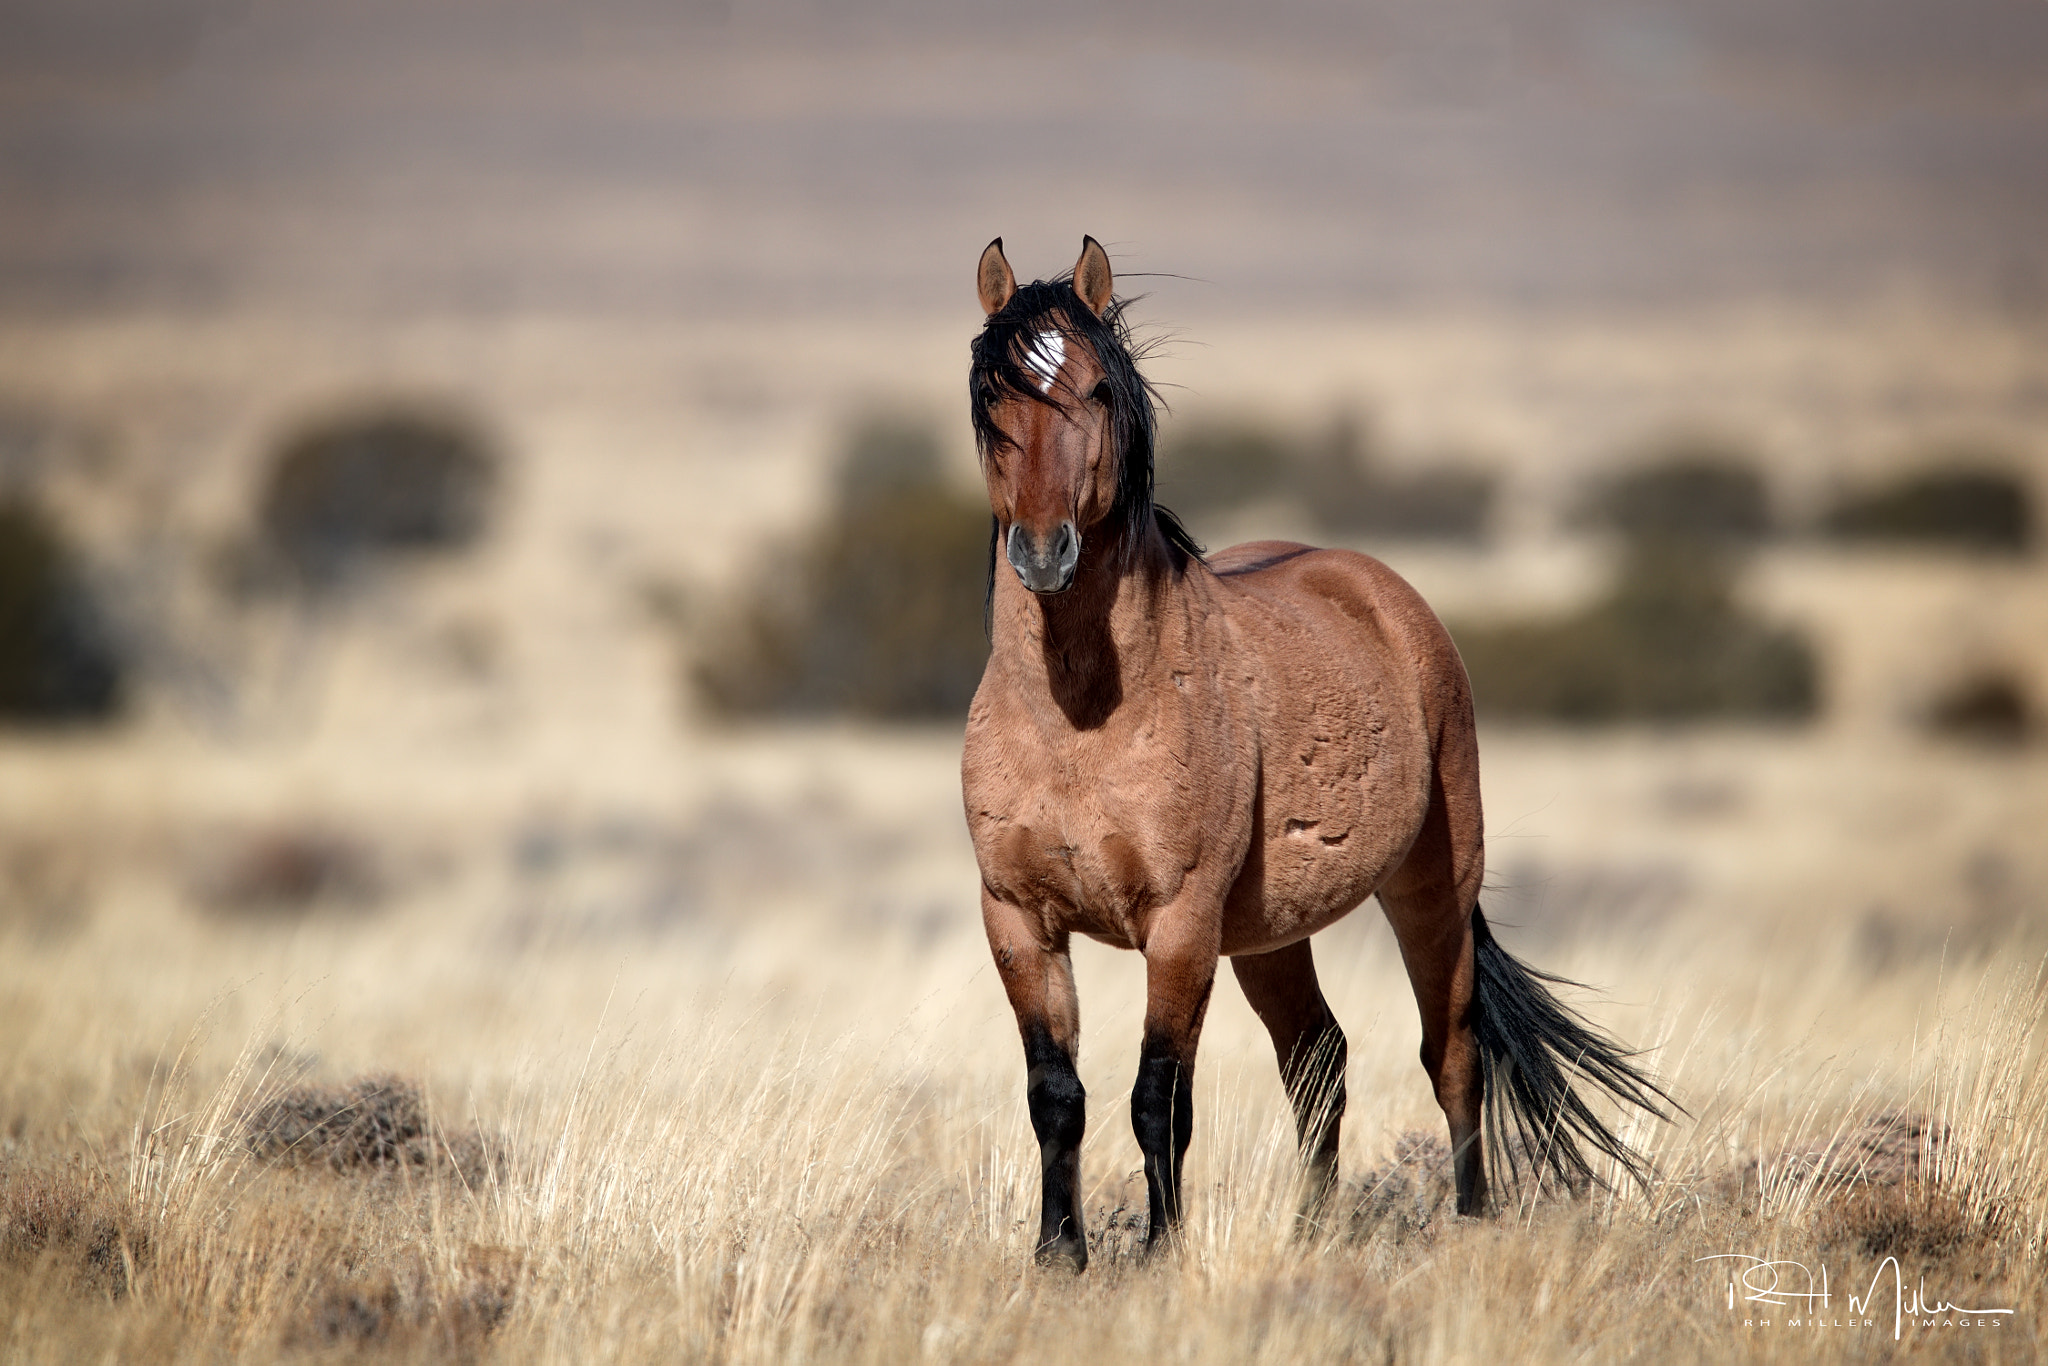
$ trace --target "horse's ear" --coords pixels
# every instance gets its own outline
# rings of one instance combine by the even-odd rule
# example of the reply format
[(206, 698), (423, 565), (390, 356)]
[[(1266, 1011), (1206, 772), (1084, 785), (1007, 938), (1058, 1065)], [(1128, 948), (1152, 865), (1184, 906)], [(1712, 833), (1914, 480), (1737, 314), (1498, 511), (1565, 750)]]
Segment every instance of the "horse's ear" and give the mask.
[(1002, 240), (999, 236), (987, 246), (981, 256), (977, 271), (977, 287), (980, 302), (986, 314), (993, 315), (1006, 306), (1015, 293), (1016, 284), (1013, 272), (1002, 251)]
[(1078, 296), (1099, 318), (1110, 304), (1113, 288), (1113, 277), (1108, 257), (1101, 245), (1091, 236), (1084, 235), (1083, 247), (1074, 272), (1073, 286)]

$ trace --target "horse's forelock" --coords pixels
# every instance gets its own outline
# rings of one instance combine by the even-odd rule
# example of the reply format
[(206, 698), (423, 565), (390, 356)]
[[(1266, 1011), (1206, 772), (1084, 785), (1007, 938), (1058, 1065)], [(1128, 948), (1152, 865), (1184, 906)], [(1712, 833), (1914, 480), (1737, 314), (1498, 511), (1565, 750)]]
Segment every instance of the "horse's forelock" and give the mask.
[(1040, 385), (1031, 367), (1032, 351), (1040, 334), (1049, 331), (1090, 340), (1078, 325), (1077, 310), (1066, 306), (1078, 302), (1070, 287), (1060, 288), (1063, 282), (1038, 281), (1018, 288), (1005, 308), (990, 316), (972, 345), (970, 400), (975, 436), (984, 457), (1010, 443), (994, 419), (994, 410), (1005, 398), (1018, 397), (1054, 405), (1049, 385)]
[(1138, 369), (1123, 314), (1127, 301), (1117, 300), (1099, 317), (1079, 301), (1069, 276), (1019, 287), (1005, 308), (990, 316), (972, 346), (970, 403), (977, 444), (984, 457), (1010, 443), (995, 421), (995, 408), (1009, 396), (1054, 405), (1053, 388), (1033, 362), (1042, 333), (1055, 332), (1089, 347), (1104, 373), (1119, 464), (1118, 512), (1135, 497), (1149, 510), (1152, 475), (1153, 401), (1151, 391)]

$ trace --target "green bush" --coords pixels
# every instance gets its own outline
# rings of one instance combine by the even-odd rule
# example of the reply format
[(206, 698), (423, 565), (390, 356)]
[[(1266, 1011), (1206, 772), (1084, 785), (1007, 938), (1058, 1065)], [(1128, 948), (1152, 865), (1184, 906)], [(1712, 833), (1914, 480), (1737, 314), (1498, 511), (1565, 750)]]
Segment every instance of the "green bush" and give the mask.
[(1640, 538), (1675, 538), (1711, 542), (1754, 542), (1768, 537), (1775, 529), (1766, 482), (1751, 460), (1727, 446), (1693, 439), (1667, 445), (1654, 452), (1647, 463), (1595, 482), (1580, 504), (1575, 520), (1580, 524)]
[(401, 406), (369, 409), (316, 422), (284, 441), (270, 460), (258, 499), (257, 522), (265, 547), (306, 586), (328, 586), (365, 558), (392, 551), (449, 551), (469, 545), (484, 533), (498, 478), (498, 461), (488, 442), (466, 421), (449, 413)]
[(1643, 541), (1633, 544), (1610, 595), (1579, 613), (1543, 620), (1454, 626), (1453, 633), (1471, 679), (1481, 717), (1541, 720), (1583, 725), (1641, 720), (1671, 722), (1721, 718), (1796, 720), (1812, 717), (1818, 706), (1818, 669), (1812, 648), (1802, 635), (1749, 617), (1733, 600), (1727, 558), (1696, 543)]
[(125, 693), (123, 662), (112, 645), (73, 552), (55, 522), (35, 504), (14, 500), (0, 503), (0, 722), (57, 723), (103, 720), (120, 711)]
[(876, 421), (854, 430), (838, 467), (832, 504), (815, 526), (779, 547), (743, 593), (711, 622), (699, 643), (692, 676), (698, 694), (713, 712), (728, 715), (848, 715), (876, 719), (962, 718), (988, 658), (982, 601), (991, 539), (987, 504), (955, 491), (943, 476), (937, 440), (925, 427)]
[(1847, 495), (1823, 516), (1820, 529), (1826, 534), (1842, 540), (1942, 545), (1981, 552), (2022, 553), (2030, 547), (2033, 533), (2032, 509), (2026, 486), (2012, 474), (1987, 462), (1970, 467), (1920, 470), (1884, 484)]

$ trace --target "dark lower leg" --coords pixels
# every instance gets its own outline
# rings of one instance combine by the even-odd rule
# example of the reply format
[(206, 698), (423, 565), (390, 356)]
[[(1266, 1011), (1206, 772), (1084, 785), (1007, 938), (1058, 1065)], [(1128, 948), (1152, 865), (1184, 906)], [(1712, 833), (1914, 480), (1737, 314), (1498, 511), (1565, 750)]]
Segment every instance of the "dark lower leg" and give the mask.
[(1218, 961), (1216, 920), (1211, 916), (1162, 913), (1155, 922), (1145, 947), (1147, 963), (1147, 1008), (1138, 1074), (1132, 1090), (1132, 1124), (1144, 1158), (1150, 1210), (1148, 1245), (1153, 1245), (1178, 1227), (1182, 1216), (1182, 1165), (1193, 1131), (1192, 1079), (1197, 1048)]
[(1488, 1200), (1488, 1187), (1484, 1164), (1480, 1128), (1478, 1123), (1452, 1124), (1454, 1150), (1457, 1154), (1454, 1165), (1457, 1211), (1462, 1216), (1477, 1217), (1485, 1213)]
[(1085, 1128), (1085, 1094), (1075, 1068), (1079, 1029), (1078, 1006), (1064, 934), (1047, 941), (1042, 923), (984, 889), (983, 918), (995, 964), (1017, 1019), (1027, 1062), (1027, 1102), (1033, 1130), (1039, 1144), (1042, 1182), (1041, 1229), (1036, 1249), (1038, 1261), (1067, 1264), (1077, 1272), (1086, 1268), (1088, 1257), (1080, 1204), (1079, 1149)]
[(1192, 1069), (1182, 1064), (1165, 1040), (1148, 1040), (1143, 1050), (1131, 1101), (1133, 1127), (1144, 1159), (1149, 1207), (1148, 1243), (1155, 1242), (1178, 1226), (1182, 1217), (1181, 1178), (1184, 1156), (1193, 1136)]
[(1085, 1130), (1085, 1093), (1070, 1054), (1042, 1030), (1035, 1030), (1026, 1042), (1028, 1108), (1040, 1149), (1042, 1179), (1041, 1228), (1035, 1255), (1041, 1263), (1066, 1263), (1078, 1272), (1086, 1267), (1088, 1257), (1080, 1205), (1079, 1182), (1079, 1149)]
[(1318, 1214), (1337, 1184), (1340, 1126), (1347, 1103), (1345, 1073), (1348, 1061), (1348, 1043), (1333, 1017), (1317, 1030), (1302, 1034), (1283, 1070), (1283, 1079), (1295, 1116), (1299, 1146), (1308, 1176), (1301, 1212), (1308, 1217)]

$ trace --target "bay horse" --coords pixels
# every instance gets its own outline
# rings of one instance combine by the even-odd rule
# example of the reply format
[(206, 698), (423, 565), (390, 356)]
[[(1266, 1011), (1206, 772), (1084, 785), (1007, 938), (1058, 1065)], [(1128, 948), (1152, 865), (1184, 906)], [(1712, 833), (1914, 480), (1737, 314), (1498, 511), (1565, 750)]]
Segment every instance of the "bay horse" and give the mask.
[(1153, 501), (1154, 393), (1139, 372), (1107, 254), (1090, 236), (1071, 274), (1019, 287), (998, 238), (981, 254), (976, 283), (986, 322), (971, 347), (970, 410), (993, 514), (988, 605), (991, 654), (968, 716), (962, 765), (964, 804), (981, 876), (984, 929), (1024, 1045), (1029, 1117), (1042, 1154), (1039, 1261), (1085, 1269), (1088, 1253), (1078, 1191), (1086, 1096), (1075, 1067), (1080, 1017), (1068, 946), (1074, 933), (1144, 955), (1147, 1002), (1131, 1114), (1148, 1184), (1148, 1249), (1178, 1228), (1197, 1046), (1218, 963), (1225, 956), (1274, 1045), (1307, 1171), (1303, 1217), (1312, 1220), (1335, 1186), (1346, 1058), (1345, 1038), (1318, 986), (1309, 937), (1376, 894), (1395, 934), (1422, 1018), (1421, 1060), (1449, 1126), (1458, 1213), (1478, 1216), (1489, 1202), (1485, 1149), (1519, 1181), (1521, 1153), (1535, 1176), (1579, 1189), (1596, 1178), (1587, 1147), (1641, 1181), (1648, 1166), (1586, 1103), (1571, 1075), (1664, 1119), (1669, 1097), (1624, 1048), (1564, 1007), (1544, 984), (1562, 981), (1521, 963), (1494, 940), (1478, 904), (1484, 865), (1477, 742), (1469, 681), (1449, 634), (1413, 588), (1369, 555), (1270, 540), (1205, 556), (1179, 521)]

